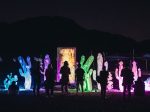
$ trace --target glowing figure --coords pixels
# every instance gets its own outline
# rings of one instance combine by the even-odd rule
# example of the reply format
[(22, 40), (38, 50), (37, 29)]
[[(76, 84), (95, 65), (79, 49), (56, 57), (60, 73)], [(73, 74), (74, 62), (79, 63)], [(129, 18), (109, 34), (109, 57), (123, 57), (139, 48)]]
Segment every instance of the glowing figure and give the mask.
[(97, 60), (97, 75), (99, 76), (100, 75), (100, 71), (102, 71), (103, 63), (103, 58), (101, 53), (98, 53)]
[(107, 89), (110, 90), (114, 87), (113, 86), (112, 75), (110, 71), (108, 77), (108, 82)]
[(107, 72), (108, 70), (108, 62), (106, 61), (105, 60), (104, 65), (106, 69)]
[(93, 80), (96, 81), (96, 70), (93, 70)]
[(41, 71), (41, 74), (45, 75), (44, 76), (44, 80), (45, 82), (46, 78), (45, 74), (46, 70), (48, 67), (48, 66), (51, 62), (50, 58), (48, 54), (46, 54), (44, 60), (44, 62), (42, 62), (42, 59), (38, 61), (40, 61), (40, 66), (43, 71)]
[(119, 81), (119, 88), (122, 93), (123, 91), (123, 86), (122, 85), (123, 81), (123, 77), (121, 77), (121, 72), (123, 68), (123, 61), (120, 61), (119, 64), (119, 68), (120, 69), (116, 68), (115, 73), (116, 79), (120, 80)]
[[(107, 89), (110, 90), (113, 88), (112, 75), (110, 71), (108, 77), (107, 81), (108, 79)], [(104, 65), (106, 69), (107, 72), (108, 70), (108, 62), (106, 61), (105, 60)]]
[(80, 62), (81, 66), (83, 69), (85, 73), (84, 76), (84, 87), (83, 85), (84, 91), (92, 91), (92, 83), (91, 76), (93, 72), (93, 69), (90, 69), (90, 67), (92, 64), (94, 60), (94, 56), (92, 55), (88, 58), (86, 62), (85, 61), (85, 56), (83, 55), (82, 54)]
[(134, 81), (137, 81), (138, 77), (138, 74), (137, 65), (135, 61), (133, 61), (132, 64), (132, 71), (134, 75)]
[(145, 89), (146, 91), (150, 91), (150, 78), (149, 76), (145, 82), (144, 80), (145, 85)]
[(11, 72), (8, 76), (7, 74), (7, 78), (5, 78), (4, 82), (4, 86), (6, 90), (7, 90), (14, 80), (15, 81), (17, 85), (18, 78), (17, 75), (14, 75), (12, 78), (12, 74)]
[(19, 68), (19, 72), (21, 76), (25, 78), (25, 84), (24, 82), (25, 89), (30, 89), (31, 87), (31, 74), (30, 73), (31, 63), (29, 55), (26, 60), (27, 60), (27, 64), (25, 61), (23, 57), (19, 56), (18, 59), (19, 62), (21, 66), (21, 68)]
[(138, 77), (141, 77), (142, 76), (141, 71), (140, 67), (139, 69), (138, 67)]
[[(100, 71), (102, 71), (103, 63), (103, 58), (101, 53), (98, 53), (97, 58), (97, 76), (100, 76)], [(101, 88), (100, 83), (97, 83), (97, 86), (100, 91)]]

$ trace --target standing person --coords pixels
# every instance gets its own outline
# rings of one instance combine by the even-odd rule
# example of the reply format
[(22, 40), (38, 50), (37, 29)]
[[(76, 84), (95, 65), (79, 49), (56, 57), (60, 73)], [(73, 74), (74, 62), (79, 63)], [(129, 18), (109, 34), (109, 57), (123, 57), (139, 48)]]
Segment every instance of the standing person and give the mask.
[(77, 86), (76, 84), (76, 90), (78, 94), (79, 86), (80, 85), (81, 85), (82, 93), (83, 91), (83, 87), (84, 75), (84, 71), (81, 67), (81, 64), (79, 64), (77, 69), (75, 71), (75, 78), (76, 82)]
[(15, 95), (13, 96), (18, 95), (19, 91), (19, 88), (15, 81), (13, 81), (11, 85), (10, 85), (8, 89), (8, 93), (11, 95)]
[(125, 98), (126, 90), (127, 88), (128, 94), (129, 99), (131, 95), (131, 86), (133, 83), (134, 78), (133, 77), (133, 73), (131, 69), (130, 70), (127, 64), (126, 64), (125, 68), (123, 68), (121, 73), (121, 77), (123, 77), (123, 84), (122, 82), (123, 88), (123, 98)]
[(32, 69), (31, 67), (32, 72), (31, 70), (32, 78), (32, 79), (34, 83), (33, 87), (33, 91), (34, 95), (39, 95), (40, 86), (41, 82), (41, 78), (40, 67), (40, 63), (41, 62), (37, 61), (34, 60), (32, 64)]
[(101, 91), (101, 95), (102, 99), (105, 99), (106, 95), (106, 91), (107, 81), (109, 73), (110, 72), (106, 71), (106, 67), (104, 66), (103, 65), (103, 69), (104, 70), (100, 71), (100, 79)]
[(64, 66), (61, 67), (60, 73), (62, 74), (61, 81), (61, 90), (63, 94), (64, 90), (64, 85), (65, 87), (65, 92), (69, 93), (68, 92), (68, 87), (69, 79), (69, 75), (71, 72), (70, 73), (70, 68), (68, 67), (68, 63), (66, 60), (64, 63)]
[(53, 68), (52, 64), (49, 64), (47, 70), (46, 68), (45, 77), (46, 75), (45, 85), (46, 95), (49, 96), (49, 88), (51, 91), (51, 96), (53, 96), (54, 89), (54, 85), (55, 81), (54, 83), (55, 77), (55, 72)]
[(137, 96), (144, 96), (145, 94), (145, 87), (144, 82), (141, 77), (138, 77), (137, 81), (135, 81), (134, 90), (134, 95)]

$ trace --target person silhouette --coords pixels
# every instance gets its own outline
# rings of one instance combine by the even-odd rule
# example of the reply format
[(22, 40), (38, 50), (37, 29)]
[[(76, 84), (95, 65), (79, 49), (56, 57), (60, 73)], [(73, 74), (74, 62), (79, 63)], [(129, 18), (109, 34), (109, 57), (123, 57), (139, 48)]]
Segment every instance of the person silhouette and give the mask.
[(75, 73), (76, 87), (76, 91), (78, 94), (79, 86), (80, 84), (81, 86), (82, 91), (83, 93), (83, 88), (84, 74), (84, 70), (81, 68), (81, 64), (79, 64), (77, 70), (76, 68)]
[(145, 94), (145, 85), (143, 79), (142, 81), (142, 77), (138, 77), (137, 81), (135, 81), (134, 90), (134, 95), (137, 96), (144, 96)]
[(46, 68), (45, 77), (46, 75), (45, 85), (46, 95), (49, 96), (49, 88), (51, 91), (51, 96), (53, 96), (54, 90), (55, 76), (55, 71), (52, 65), (53, 64), (49, 64), (47, 70)]
[(100, 79), (101, 91), (101, 95), (102, 99), (105, 99), (106, 97), (106, 91), (107, 81), (109, 73), (110, 72), (106, 71), (106, 67), (104, 66), (103, 65), (103, 69), (104, 70), (100, 71)]
[(64, 86), (65, 88), (65, 92), (68, 93), (68, 87), (69, 79), (69, 75), (71, 72), (70, 73), (70, 68), (68, 67), (68, 63), (69, 62), (65, 61), (63, 66), (61, 67), (60, 72), (62, 74), (61, 81), (61, 90), (63, 94), (64, 90)]
[(41, 78), (40, 67), (40, 63), (41, 62), (37, 61), (34, 60), (32, 64), (32, 68), (30, 69), (33, 71), (31, 71), (33, 83), (34, 83), (33, 86), (33, 91), (34, 95), (39, 95), (40, 86), (41, 82)]
[(15, 81), (14, 80), (10, 86), (9, 86), (8, 90), (8, 94), (13, 95), (17, 95), (19, 92), (19, 87), (17, 86)]
[(134, 76), (132, 71), (127, 64), (126, 64), (124, 68), (122, 69), (121, 73), (121, 77), (123, 77), (123, 84), (122, 82), (123, 88), (123, 98), (125, 98), (126, 94), (126, 88), (128, 92), (128, 96), (130, 99), (131, 95), (131, 86), (133, 83), (134, 78), (132, 77)]

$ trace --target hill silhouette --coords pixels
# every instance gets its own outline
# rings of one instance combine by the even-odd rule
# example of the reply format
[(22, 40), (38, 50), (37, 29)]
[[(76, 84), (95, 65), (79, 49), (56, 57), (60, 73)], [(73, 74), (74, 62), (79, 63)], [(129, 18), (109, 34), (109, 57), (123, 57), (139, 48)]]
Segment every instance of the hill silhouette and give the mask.
[[(77, 24), (77, 23), (70, 19), (62, 17), (47, 17), (43, 16), (45, 17), (39, 17), (26, 19), (11, 23), (1, 23), (0, 26), (0, 38), (1, 36), (0, 53), (2, 54), (11, 55), (30, 54), (37, 55), (42, 53), (51, 52), (55, 54), (56, 54), (56, 48), (60, 46), (61, 47), (77, 47), (78, 51), (80, 54), (85, 53), (89, 54), (92, 52), (93, 53), (102, 51), (107, 52), (110, 54), (122, 53), (126, 54), (127, 53), (131, 53), (133, 48), (138, 50), (141, 46), (145, 45), (141, 43), (140, 44), (138, 43), (134, 40), (121, 35), (113, 34), (107, 32), (103, 32), (95, 30), (90, 30), (82, 27)], [(146, 48), (142, 47), (142, 50)]]
[[(141, 56), (146, 53), (148, 54), (150, 51), (150, 45), (149, 47), (150, 40), (146, 40), (141, 42), (138, 42), (128, 37), (123, 36), (121, 35), (113, 34), (92, 29), (88, 29), (84, 28), (76, 23), (76, 22), (70, 19), (62, 17), (36, 17), (34, 18), (30, 18), (23, 20), (18, 21), (11, 23), (0, 23), (0, 59), (2, 56), (2, 61), (0, 61), (1, 72), (0, 85), (2, 85), (3, 81), (7, 74), (11, 72), (15, 74), (19, 74), (18, 70), (20, 66), (17, 60), (18, 55), (24, 56), (24, 58), (29, 55), (32, 59), (34, 57), (32, 56), (43, 57), (44, 57), (46, 53), (49, 53), (52, 60), (53, 66), (56, 67), (57, 63), (56, 61), (57, 57), (57, 47), (76, 47), (77, 49), (77, 60), (78, 62), (82, 54), (86, 55), (84, 56), (88, 56), (92, 53), (95, 57), (96, 58), (98, 52), (104, 52), (106, 56), (113, 55), (119, 55), (132, 57), (133, 48), (135, 52), (135, 56)], [(92, 66), (95, 67), (96, 65), (96, 60)], [(112, 65), (112, 69), (114, 65), (114, 63), (113, 62)], [(110, 66), (111, 68), (111, 63)]]
[[(18, 61), (14, 62), (13, 60), (18, 58), (17, 57), (20, 55), (25, 57), (29, 55), (32, 59), (33, 56), (42, 57), (44, 57), (46, 53), (49, 53), (55, 67), (56, 67), (57, 49), (57, 47), (76, 47), (77, 49), (77, 61), (79, 60), (81, 55), (83, 54), (88, 57), (91, 53), (96, 57), (98, 52), (104, 52), (105, 56), (114, 55), (118, 55), (127, 56), (132, 58), (132, 53), (134, 48), (135, 54), (135, 56), (141, 56), (145, 53), (149, 53), (150, 51), (150, 45), (149, 47), (150, 40), (146, 40), (141, 42), (138, 42), (128, 37), (123, 36), (121, 35), (113, 34), (92, 29), (87, 29), (82, 27), (72, 20), (67, 18), (61, 17), (36, 17), (34, 18), (30, 18), (23, 20), (18, 21), (11, 23), (0, 23), (0, 57), (2, 57), (3, 62), (0, 62), (1, 70), (1, 74), (6, 74), (4, 75), (0, 75), (4, 77), (7, 73), (8, 73), (12, 72), (18, 74)], [(96, 66), (96, 62), (95, 60), (95, 65), (92, 66)]]

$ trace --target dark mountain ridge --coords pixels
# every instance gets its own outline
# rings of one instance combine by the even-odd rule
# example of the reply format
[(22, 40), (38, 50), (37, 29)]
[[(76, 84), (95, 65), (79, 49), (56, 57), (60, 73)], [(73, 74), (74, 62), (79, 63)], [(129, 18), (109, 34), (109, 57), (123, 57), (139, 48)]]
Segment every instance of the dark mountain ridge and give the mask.
[(89, 30), (80, 26), (72, 20), (67, 18), (61, 17), (48, 17), (44, 16), (46, 17), (39, 17), (26, 19), (11, 23), (1, 23), (0, 26), (0, 33), (1, 41), (0, 48), (1, 54), (10, 54), (14, 55), (25, 54), (39, 54), (49, 52), (56, 52), (56, 48), (59, 47), (77, 47), (79, 53), (93, 53), (102, 52), (100, 51), (106, 52), (109, 54), (123, 53), (124, 54), (128, 53), (131, 54), (131, 53), (134, 48), (136, 52), (137, 50), (137, 54), (140, 54), (146, 51), (149, 52), (149, 49), (143, 43), (139, 43), (132, 39), (121, 35), (113, 34), (107, 32), (103, 32), (95, 30)]

